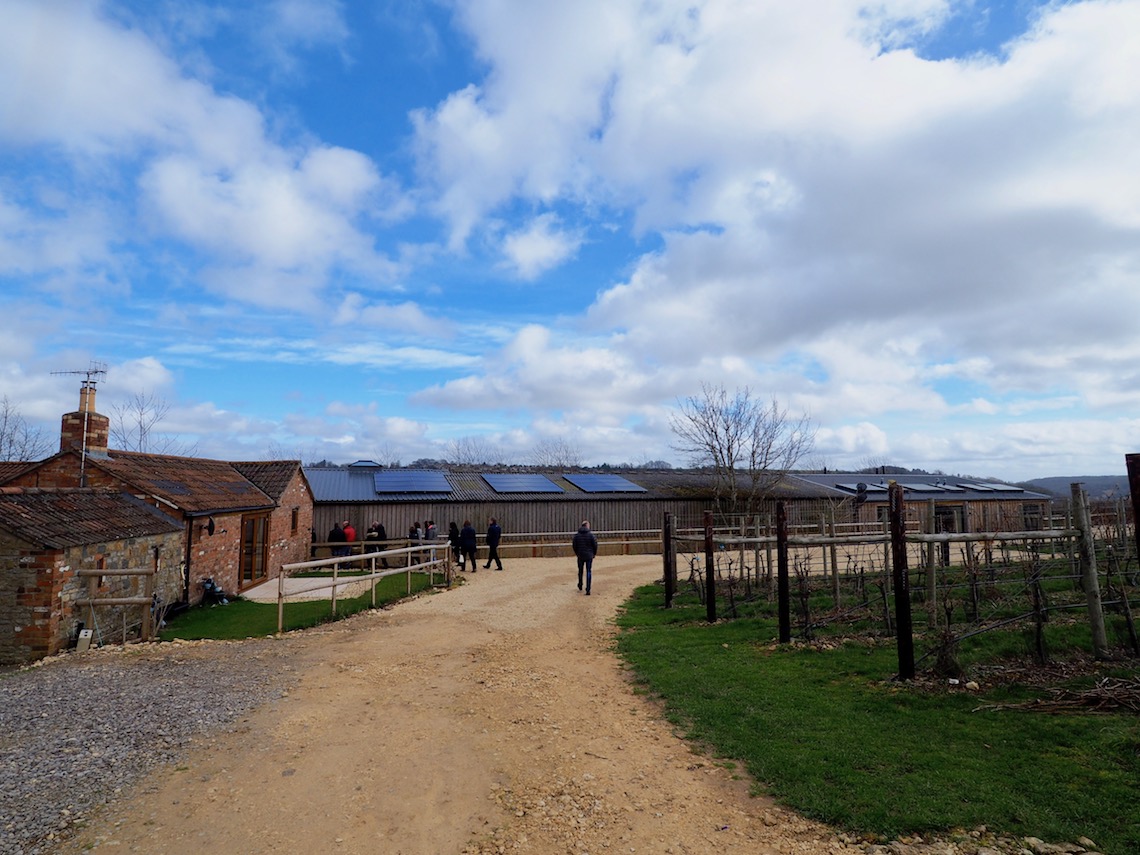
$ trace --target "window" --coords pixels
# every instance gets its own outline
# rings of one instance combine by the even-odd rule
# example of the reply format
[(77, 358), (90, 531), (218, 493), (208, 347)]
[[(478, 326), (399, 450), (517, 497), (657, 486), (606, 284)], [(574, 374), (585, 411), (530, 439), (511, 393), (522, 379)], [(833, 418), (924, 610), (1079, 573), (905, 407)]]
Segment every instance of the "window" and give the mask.
[(293, 507), (291, 513), (291, 522), (290, 526), (291, 534), (297, 534), (299, 527), (299, 517), (300, 511), (299, 507)]

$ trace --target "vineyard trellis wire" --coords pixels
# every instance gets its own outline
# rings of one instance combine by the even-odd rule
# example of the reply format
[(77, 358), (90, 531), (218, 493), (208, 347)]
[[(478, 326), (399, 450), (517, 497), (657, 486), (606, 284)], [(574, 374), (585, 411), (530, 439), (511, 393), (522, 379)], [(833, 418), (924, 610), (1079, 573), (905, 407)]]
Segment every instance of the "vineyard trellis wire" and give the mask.
[[(1097, 658), (1106, 653), (1104, 610), (1110, 613), (1115, 646), (1140, 655), (1131, 608), (1140, 593), (1134, 530), (1123, 503), (1091, 510), (1077, 496), (1064, 513), (1043, 521), (1048, 528), (941, 534), (914, 518), (904, 527), (903, 554), (907, 584), (905, 590), (907, 622), (913, 605), (918, 651), (912, 649), (913, 663), (948, 677), (961, 677), (960, 653), (970, 644), (984, 644), (984, 636), (998, 629), (1023, 629), (1028, 651), (1040, 663), (1048, 662), (1050, 627), (1072, 624), (1083, 613)], [(821, 633), (897, 639), (901, 617), (890, 528), (887, 522), (838, 532), (836, 525), (790, 525), (782, 541), (771, 517), (696, 528), (692, 519), (679, 526), (667, 521), (666, 564), (678, 573), (672, 589), (692, 592), (711, 618), (748, 616), (777, 603), (781, 615), (781, 641), (788, 641), (793, 620), (798, 638), (809, 641)]]

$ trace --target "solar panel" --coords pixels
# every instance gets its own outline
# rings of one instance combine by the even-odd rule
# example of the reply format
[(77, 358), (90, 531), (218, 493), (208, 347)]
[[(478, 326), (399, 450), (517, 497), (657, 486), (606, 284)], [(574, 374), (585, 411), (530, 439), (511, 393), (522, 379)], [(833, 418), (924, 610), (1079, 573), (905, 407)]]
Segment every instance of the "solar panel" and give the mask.
[(1024, 492), (1022, 488), (1012, 485), (994, 482), (975, 482), (969, 485), (977, 489), (990, 490), (1000, 492)]
[(562, 477), (575, 486), (587, 493), (622, 492), (647, 492), (643, 488), (618, 475), (605, 473), (591, 473), (587, 474), (564, 474)]
[(917, 482), (903, 485), (905, 490), (917, 492), (944, 492), (944, 488), (942, 486), (919, 482)]
[(562, 488), (543, 475), (535, 473), (482, 473), (482, 476), (497, 493), (558, 493), (564, 492)]
[[(865, 492), (885, 492), (887, 489), (886, 485), (874, 483), (864, 483)], [(835, 485), (840, 488), (854, 493), (858, 492), (858, 484), (854, 483), (842, 483)]]
[(374, 479), (376, 493), (449, 493), (453, 490), (443, 471), (437, 470), (383, 470), (375, 473)]

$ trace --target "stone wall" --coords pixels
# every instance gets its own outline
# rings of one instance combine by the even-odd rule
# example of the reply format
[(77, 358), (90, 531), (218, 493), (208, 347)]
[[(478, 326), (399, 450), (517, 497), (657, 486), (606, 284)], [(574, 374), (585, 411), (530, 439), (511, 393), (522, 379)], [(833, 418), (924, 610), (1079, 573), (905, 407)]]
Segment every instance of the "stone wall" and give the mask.
[[(77, 600), (88, 597), (89, 581), (78, 576), (78, 569), (152, 568), (155, 548), (159, 549), (160, 573), (155, 585), (162, 599), (169, 604), (181, 598), (181, 572), (182, 540), (180, 532), (59, 549), (43, 549), (0, 530), (0, 664), (9, 665), (25, 663), (57, 653), (73, 644), (80, 622), (95, 632), (95, 642), (121, 641), (125, 616), (129, 638), (137, 637), (141, 619), (140, 606), (99, 606), (94, 610), (76, 605)], [(97, 597), (142, 596), (143, 580), (139, 577), (106, 577), (95, 588)]]

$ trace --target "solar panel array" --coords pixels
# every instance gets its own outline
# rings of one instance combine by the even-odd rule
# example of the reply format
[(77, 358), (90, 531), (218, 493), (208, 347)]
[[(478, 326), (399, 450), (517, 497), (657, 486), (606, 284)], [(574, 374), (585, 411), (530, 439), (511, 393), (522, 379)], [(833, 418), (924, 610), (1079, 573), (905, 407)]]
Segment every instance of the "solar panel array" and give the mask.
[(376, 493), (450, 493), (452, 488), (443, 471), (437, 470), (410, 470), (395, 469), (378, 471), (373, 475)]
[(566, 474), (562, 476), (570, 483), (587, 493), (626, 492), (646, 492), (645, 488), (639, 486), (619, 475), (606, 473), (599, 474), (589, 473), (580, 473), (578, 474)]
[(482, 473), (482, 478), (498, 493), (560, 493), (564, 492), (562, 488), (543, 475), (535, 473)]

